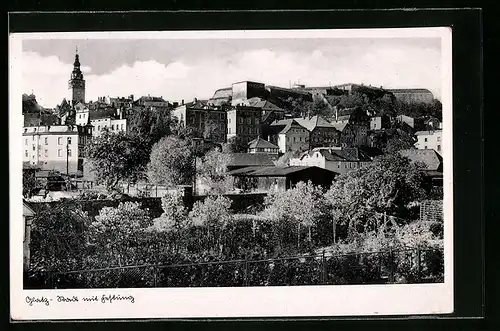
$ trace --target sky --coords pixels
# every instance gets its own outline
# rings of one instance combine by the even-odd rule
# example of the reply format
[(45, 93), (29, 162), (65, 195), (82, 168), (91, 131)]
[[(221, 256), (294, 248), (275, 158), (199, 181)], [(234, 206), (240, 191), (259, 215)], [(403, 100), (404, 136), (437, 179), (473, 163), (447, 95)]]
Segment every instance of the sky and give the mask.
[(323, 38), (295, 39), (145, 39), (56, 39), (22, 40), (22, 65), (23, 93), (36, 95), (38, 103), (47, 108), (53, 108), (65, 98), (69, 98), (68, 84), (77, 46), (86, 85), (86, 101), (95, 100), (100, 96), (127, 96), (133, 94), (135, 98), (145, 95), (160, 96), (171, 102), (185, 100), (210, 98), (217, 89), (231, 86), (235, 82), (247, 80), (285, 87), (298, 83), (308, 86), (326, 86), (347, 83), (356, 83), (387, 88), (428, 88), (439, 100), (441, 96), (441, 46), (439, 38), (375, 38), (371, 39), (349, 38), (327, 39)]

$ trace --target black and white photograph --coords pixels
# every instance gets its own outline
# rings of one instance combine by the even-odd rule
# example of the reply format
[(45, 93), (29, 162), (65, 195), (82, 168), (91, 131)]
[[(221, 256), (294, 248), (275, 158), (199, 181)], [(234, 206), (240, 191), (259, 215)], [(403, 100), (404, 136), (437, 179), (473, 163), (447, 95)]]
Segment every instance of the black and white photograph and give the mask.
[[(205, 301), (213, 295), (236, 311), (228, 316), (242, 316), (252, 295), (257, 300), (247, 315), (260, 317), (267, 307), (270, 315), (287, 314), (284, 303), (302, 299), (301, 309), (309, 315), (316, 299), (321, 316), (334, 296), (338, 314), (353, 313), (354, 303), (364, 299), (368, 313), (444, 312), (452, 311), (452, 246), (451, 69), (451, 30), (445, 28), (340, 30), (113, 32), (73, 33), (27, 33), (11, 35), (10, 100), (11, 168), (11, 176), (20, 183), (13, 196), (20, 215), (11, 219), (11, 279), (17, 272), (18, 316), (56, 316), (56, 308), (81, 318), (104, 316), (103, 309), (112, 309), (115, 317), (212, 316), (225, 316)], [(175, 307), (161, 313), (164, 302)], [(195, 301), (204, 300), (204, 312)], [(136, 309), (141, 300), (148, 308)], [(402, 301), (414, 308), (400, 308)], [(399, 299), (386, 299), (393, 294)]]

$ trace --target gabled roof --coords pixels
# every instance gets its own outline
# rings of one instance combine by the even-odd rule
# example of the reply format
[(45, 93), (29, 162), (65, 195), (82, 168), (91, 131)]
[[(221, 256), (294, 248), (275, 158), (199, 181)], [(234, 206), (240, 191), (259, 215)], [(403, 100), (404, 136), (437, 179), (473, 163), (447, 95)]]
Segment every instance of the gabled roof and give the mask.
[(267, 148), (276, 149), (280, 148), (278, 146), (273, 144), (268, 141), (261, 138), (261, 137), (257, 137), (259, 138), (255, 139), (248, 143), (248, 148)]
[(273, 166), (274, 164), (271, 157), (266, 154), (239, 153), (233, 153), (230, 162), (228, 163), (228, 167), (257, 166)]
[(408, 149), (399, 151), (400, 155), (408, 158), (413, 162), (419, 162), (425, 164), (426, 167), (425, 170), (430, 171), (441, 171), (442, 162), (442, 158), (435, 150), (431, 149)]
[(337, 130), (342, 132), (348, 123), (344, 123), (338, 122), (340, 123), (334, 122), (331, 123), (333, 127), (337, 129)]
[(267, 100), (262, 99), (258, 97), (254, 97), (247, 100), (250, 106), (260, 108), (265, 111), (284, 111), (284, 110), (271, 102)]
[(318, 115), (308, 118), (295, 118), (294, 120), (309, 131), (313, 131), (315, 128), (320, 127), (334, 128), (334, 127), (331, 123), (327, 121), (322, 117)]
[(307, 155), (311, 156), (318, 152), (328, 161), (334, 161), (357, 162), (364, 162), (373, 160), (369, 155), (362, 150), (358, 148), (338, 148), (318, 147), (320, 148), (315, 148), (310, 151), (304, 152), (300, 157), (301, 160)]
[(24, 200), (23, 201), (23, 216), (26, 217), (31, 217), (35, 216), (35, 212), (28, 203)]
[(289, 120), (284, 120), (289, 122), (288, 123), (279, 133), (280, 134), (285, 134), (293, 127), (299, 126), (305, 130), (307, 130), (307, 128), (306, 128), (302, 125), (293, 119)]
[(332, 173), (336, 173), (330, 170), (321, 168), (314, 166), (289, 166), (283, 167), (269, 166), (264, 167), (248, 167), (227, 172), (230, 175), (236, 176), (255, 177), (280, 177), (312, 168), (319, 171), (327, 171)]
[(197, 101), (193, 101), (185, 103), (183, 104), (188, 108), (197, 108), (201, 109), (207, 107), (208, 105), (208, 100), (195, 100)]
[(432, 135), (436, 133), (441, 133), (442, 130), (438, 129), (434, 130), (418, 131), (414, 134), (418, 136), (419, 135)]

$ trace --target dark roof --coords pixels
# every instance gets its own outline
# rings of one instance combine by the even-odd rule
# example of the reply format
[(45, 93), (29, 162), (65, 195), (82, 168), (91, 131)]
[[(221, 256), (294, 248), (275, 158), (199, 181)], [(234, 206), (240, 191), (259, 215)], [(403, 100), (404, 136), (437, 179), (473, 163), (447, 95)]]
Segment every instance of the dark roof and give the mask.
[(261, 137), (257, 137), (259, 138), (255, 139), (248, 143), (248, 148), (267, 148), (276, 149), (280, 148), (278, 146), (273, 144), (268, 141), (261, 138)]
[(408, 158), (413, 162), (419, 162), (425, 164), (426, 167), (425, 170), (432, 171), (440, 171), (442, 164), (442, 158), (435, 150), (431, 149), (408, 149), (399, 151), (400, 155), (404, 156)]
[(421, 88), (410, 88), (408, 89), (388, 89), (389, 92), (396, 93), (432, 93), (430, 90)]
[(91, 110), (89, 112), (89, 118), (90, 120), (107, 118), (109, 117), (113, 118), (116, 117), (116, 110), (112, 108), (109, 108), (107, 109), (95, 111)]
[(278, 177), (285, 176), (289, 174), (298, 172), (302, 171), (306, 169), (312, 168), (316, 169), (320, 171), (328, 171), (334, 173), (336, 172), (314, 166), (289, 166), (283, 167), (269, 166), (264, 167), (248, 167), (227, 172), (229, 175), (238, 176), (261, 177)]
[(295, 94), (299, 94), (307, 96), (311, 96), (311, 94), (309, 92), (305, 91), (297, 90), (299, 89), (286, 88), (270, 85), (266, 85), (266, 89), (269, 90), (277, 90), (284, 91)]
[(249, 105), (253, 107), (261, 108), (262, 110), (269, 111), (283, 111), (285, 110), (281, 108), (269, 101), (257, 97), (253, 97), (253, 98), (248, 99)]
[(271, 157), (266, 154), (262, 154), (240, 153), (233, 153), (231, 159), (232, 160), (228, 163), (228, 167), (257, 166), (273, 166), (274, 164)]

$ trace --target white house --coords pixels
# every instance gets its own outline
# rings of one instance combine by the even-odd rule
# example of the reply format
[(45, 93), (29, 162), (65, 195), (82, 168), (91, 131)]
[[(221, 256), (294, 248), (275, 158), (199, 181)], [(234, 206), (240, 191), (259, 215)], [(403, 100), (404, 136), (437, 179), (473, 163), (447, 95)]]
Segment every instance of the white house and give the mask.
[(442, 150), (443, 146), (442, 141), (442, 130), (432, 130), (430, 131), (419, 131), (415, 133), (417, 138), (417, 142), (415, 143), (415, 147), (419, 149), (433, 149), (442, 156)]

